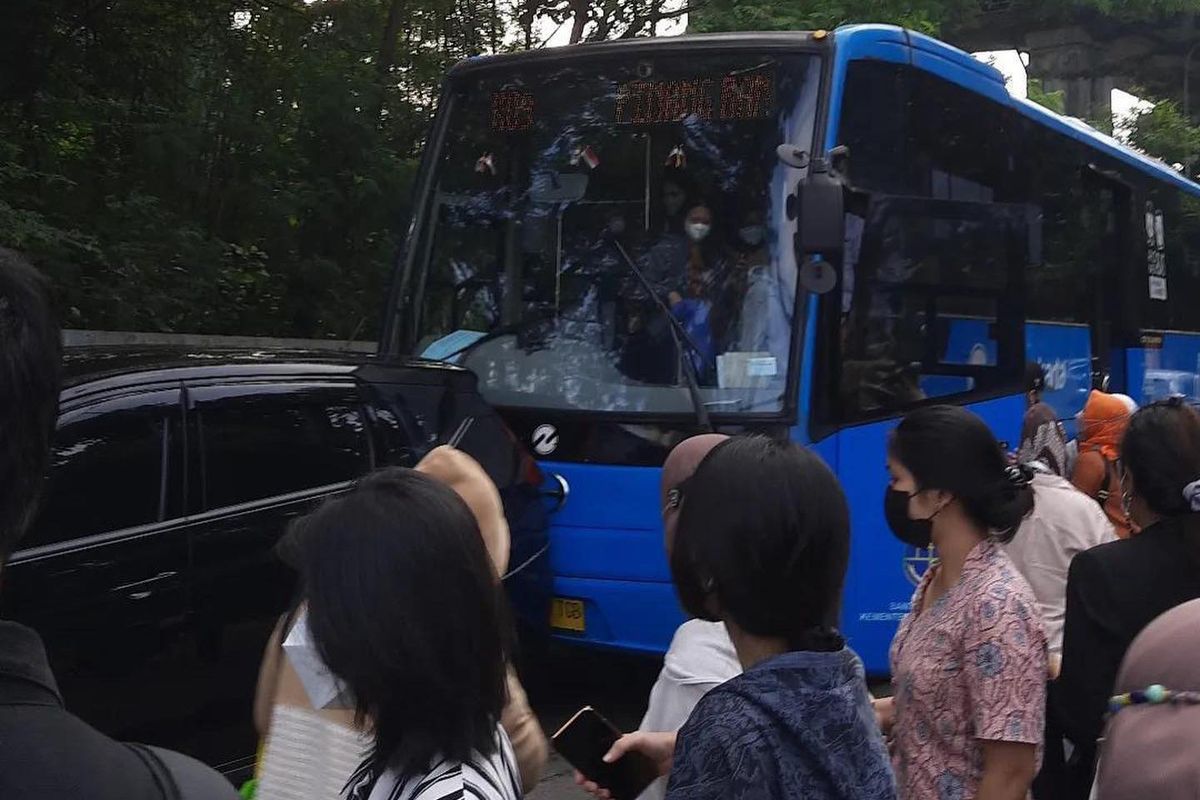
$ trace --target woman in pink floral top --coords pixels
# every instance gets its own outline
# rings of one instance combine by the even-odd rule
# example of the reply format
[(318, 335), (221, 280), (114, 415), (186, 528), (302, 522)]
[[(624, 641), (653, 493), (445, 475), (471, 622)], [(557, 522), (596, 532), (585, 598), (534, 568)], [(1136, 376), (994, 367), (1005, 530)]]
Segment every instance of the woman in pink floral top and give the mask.
[(1022, 473), (1006, 464), (1000, 445), (980, 418), (957, 407), (935, 406), (912, 412), (897, 428), (890, 443), (888, 462), (891, 482), (884, 505), (888, 521), (898, 538), (914, 547), (936, 547), (940, 560), (923, 577), (891, 648), (891, 664), (895, 697), (876, 702), (880, 723), (890, 735), (899, 796), (904, 800), (1025, 800), (1039, 763), (1043, 732), (1047, 670), (1046, 642), (1033, 593), (1000, 546), (1032, 507), (1032, 495)]

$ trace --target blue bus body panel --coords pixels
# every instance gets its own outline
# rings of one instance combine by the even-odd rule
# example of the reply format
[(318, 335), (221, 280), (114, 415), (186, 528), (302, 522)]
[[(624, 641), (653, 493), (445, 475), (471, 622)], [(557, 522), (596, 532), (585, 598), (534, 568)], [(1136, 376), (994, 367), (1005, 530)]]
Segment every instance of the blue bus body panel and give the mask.
[(551, 518), (550, 551), (555, 597), (583, 600), (586, 631), (582, 634), (555, 631), (561, 639), (631, 651), (664, 652), (676, 627), (685, 619), (673, 589), (664, 550), (659, 491), (661, 469), (555, 462), (541, 462), (542, 469), (562, 476), (571, 488), (564, 506)]
[(1163, 335), (1162, 347), (1157, 349), (1133, 348), (1124, 351), (1127, 393), (1142, 405), (1172, 396), (1183, 396), (1193, 402), (1200, 403), (1200, 333), (1168, 332)]

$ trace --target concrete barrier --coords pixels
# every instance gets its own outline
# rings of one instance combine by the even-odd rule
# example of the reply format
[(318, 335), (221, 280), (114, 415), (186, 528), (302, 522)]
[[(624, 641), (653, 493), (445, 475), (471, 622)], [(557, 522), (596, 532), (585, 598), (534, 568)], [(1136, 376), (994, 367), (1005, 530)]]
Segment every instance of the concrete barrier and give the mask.
[(240, 348), (265, 349), (293, 349), (372, 353), (376, 351), (377, 343), (366, 341), (351, 341), (327, 339), (301, 339), (287, 338), (190, 334), (176, 334), (144, 332), (73, 330), (63, 330), (63, 345), (68, 347), (89, 346), (112, 346), (171, 345), (201, 349)]

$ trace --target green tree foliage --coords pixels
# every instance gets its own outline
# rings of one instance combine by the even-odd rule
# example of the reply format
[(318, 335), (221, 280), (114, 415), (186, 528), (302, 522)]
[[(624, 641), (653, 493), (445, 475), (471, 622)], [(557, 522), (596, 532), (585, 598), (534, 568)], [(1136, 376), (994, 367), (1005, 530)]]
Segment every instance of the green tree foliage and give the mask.
[(860, 21), (895, 24), (930, 34), (938, 33), (942, 21), (953, 15), (978, 13), (979, 3), (968, 0), (914, 0), (907, 2), (892, 0), (832, 0), (814, 3), (783, 0), (707, 0), (695, 10), (689, 21), (689, 29), (701, 32), (740, 30), (799, 30), (832, 29), (844, 24)]
[(1065, 113), (1065, 93), (1061, 90), (1047, 92), (1039, 79), (1030, 78), (1027, 82), (1027, 96), (1029, 100), (1060, 114)]
[[(344, 337), (374, 335), (386, 286), (409, 208), (411, 183), (441, 77), (448, 65), (472, 54), (538, 46), (534, 20), (543, 18), (568, 27), (572, 42), (650, 34), (659, 22), (689, 11), (691, 31), (828, 28), (855, 21), (891, 22), (930, 33), (980, 12), (978, 0), (823, 0), (814, 4), (775, 0), (121, 0), (9, 0), (0, 7), (0, 244), (26, 251), (52, 276), (66, 325), (91, 328)], [(1168, 161), (1191, 163), (1200, 148), (1196, 133), (1171, 106), (1159, 106), (1135, 124), (1135, 143)], [(1053, 8), (1066, 11), (1086, 5), (1117, 15), (1173, 13), (1200, 5), (1199, 0), (1053, 0)], [(1030, 96), (1052, 107), (1062, 102), (1033, 84)]]
[(187, 0), (10, 0), (0, 17), (0, 242), (31, 253), (55, 281), (67, 325), (97, 328), (342, 337), (372, 334), (409, 202), (409, 186), (440, 76), (451, 62), (499, 43), (499, 10), (484, 0), (316, 0)]
[(1178, 164), (1187, 168), (1195, 164), (1200, 153), (1200, 129), (1184, 116), (1177, 104), (1171, 101), (1161, 101), (1151, 109), (1134, 115), (1128, 123), (1128, 137), (1131, 145), (1170, 164)]

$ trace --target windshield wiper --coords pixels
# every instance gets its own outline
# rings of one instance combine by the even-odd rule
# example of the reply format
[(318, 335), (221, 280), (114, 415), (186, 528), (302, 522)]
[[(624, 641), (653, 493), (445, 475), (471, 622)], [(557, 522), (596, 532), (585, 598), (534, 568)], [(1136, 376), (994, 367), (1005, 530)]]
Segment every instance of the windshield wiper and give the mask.
[(706, 406), (700, 393), (698, 373), (691, 357), (693, 353), (703, 361), (705, 355), (683, 326), (655, 291), (643, 272), (616, 237), (608, 237), (610, 241), (668, 323), (695, 413), (698, 426), (705, 432), (713, 431)]

